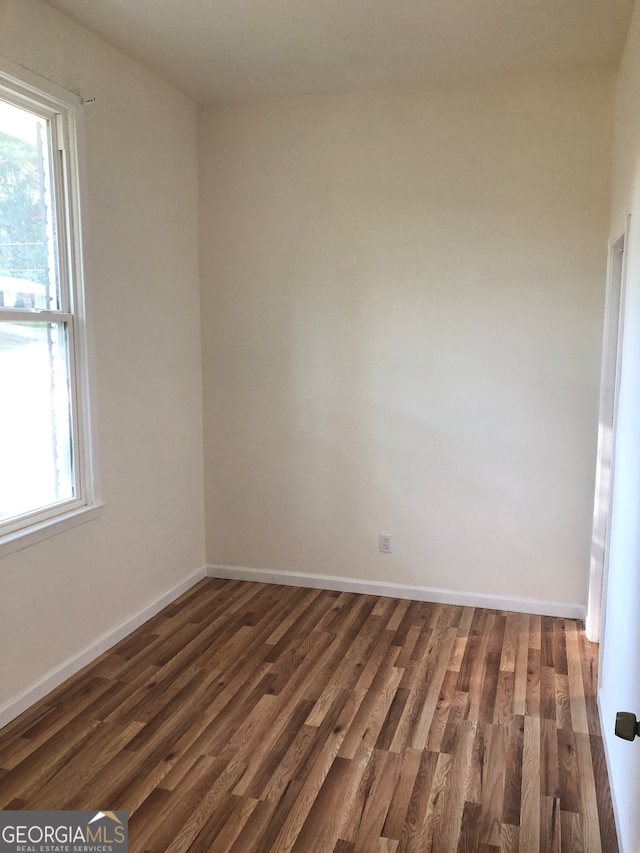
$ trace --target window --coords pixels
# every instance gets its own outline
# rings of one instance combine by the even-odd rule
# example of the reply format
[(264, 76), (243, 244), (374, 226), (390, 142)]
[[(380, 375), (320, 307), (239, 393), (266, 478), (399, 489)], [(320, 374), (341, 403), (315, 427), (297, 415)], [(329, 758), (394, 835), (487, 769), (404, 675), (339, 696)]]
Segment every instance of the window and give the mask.
[(44, 90), (27, 81), (3, 74), (0, 67), (0, 555), (84, 519), (88, 509), (97, 507), (91, 455), (87, 358), (87, 331), (83, 289), (76, 128), (76, 116), (80, 100), (48, 84)]

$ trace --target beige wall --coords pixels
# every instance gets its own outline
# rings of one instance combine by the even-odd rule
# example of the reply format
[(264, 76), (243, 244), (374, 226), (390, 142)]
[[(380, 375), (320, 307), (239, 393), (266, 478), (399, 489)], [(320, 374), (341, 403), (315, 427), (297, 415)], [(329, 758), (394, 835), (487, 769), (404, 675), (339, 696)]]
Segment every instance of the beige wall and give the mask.
[(86, 267), (94, 320), (97, 410), (103, 497), (106, 502), (103, 517), (0, 560), (0, 705), (97, 639), (152, 599), (180, 582), (204, 564), (200, 350), (197, 245), (196, 106), (148, 72), (44, 5), (32, 0), (0, 0), (0, 54), (86, 97), (96, 97), (96, 103), (85, 110), (90, 249)]
[[(458, 86), (271, 101), (203, 108), (200, 114), (200, 203), (207, 559), (209, 563), (323, 574), (545, 601), (585, 603), (587, 594), (611, 157), (612, 75), (594, 72), (480, 81)], [(395, 536), (392, 556), (378, 553), (379, 533)]]
[(627, 710), (640, 715), (640, 676), (638, 672), (638, 651), (640, 647), (640, 451), (640, 257), (640, 8), (636, 7), (619, 72), (616, 94), (614, 161), (610, 238), (613, 243), (624, 233), (626, 215), (631, 214), (629, 237), (625, 250), (627, 265), (623, 344), (610, 535), (609, 581), (606, 596), (605, 625), (601, 648), (601, 680), (600, 705), (622, 853), (636, 853), (640, 848), (640, 811), (637, 806), (640, 787), (640, 743), (629, 744), (613, 735), (616, 711)]

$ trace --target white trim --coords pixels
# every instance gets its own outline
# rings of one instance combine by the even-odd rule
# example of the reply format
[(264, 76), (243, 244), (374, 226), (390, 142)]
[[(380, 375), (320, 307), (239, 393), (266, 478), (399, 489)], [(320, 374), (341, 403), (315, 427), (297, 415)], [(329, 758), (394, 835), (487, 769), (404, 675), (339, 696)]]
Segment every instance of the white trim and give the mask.
[[(600, 643), (600, 661), (603, 653), (604, 624), (606, 619), (606, 594), (608, 571), (611, 517), (615, 473), (617, 417), (622, 360), (626, 290), (627, 262), (631, 217), (627, 214), (624, 233), (614, 242), (609, 243), (607, 264), (605, 310), (602, 349), (596, 466), (590, 566), (586, 624), (586, 634), (589, 641)], [(608, 462), (606, 456), (607, 443), (609, 452)]]
[(11, 78), (13, 85), (22, 92), (23, 96), (35, 95), (34, 103), (37, 105), (42, 103), (42, 92), (46, 93), (54, 103), (54, 107), (71, 103), (78, 106), (82, 106), (82, 99), (78, 93), (74, 92), (18, 63), (12, 61), (0, 55), (0, 74), (5, 77)]
[(208, 577), (239, 580), (351, 592), (398, 598), (517, 612), (540, 615), (579, 619), (584, 620), (586, 613), (586, 605), (502, 596), (496, 596), (435, 588), (325, 575), (208, 564), (206, 571)]
[[(614, 775), (612, 772), (612, 764), (610, 755), (609, 740), (615, 737), (613, 733), (613, 728), (615, 717), (615, 712), (604, 709), (604, 702), (602, 698), (602, 690), (598, 690), (597, 705), (604, 749), (607, 772), (609, 782), (619, 849), (619, 853), (627, 853), (624, 843), (623, 835), (621, 830), (622, 826), (614, 781)], [(607, 725), (604, 724), (608, 721)]]
[(0, 540), (0, 558), (20, 550), (99, 517), (102, 513), (104, 503), (97, 503), (74, 509), (63, 515), (57, 515), (25, 528), (21, 528), (2, 536)]
[(5, 725), (94, 660), (166, 607), (195, 584), (206, 576), (206, 569), (202, 567), (177, 584), (156, 597), (116, 626), (103, 634), (89, 645), (51, 670), (18, 694), (0, 706), (0, 727)]

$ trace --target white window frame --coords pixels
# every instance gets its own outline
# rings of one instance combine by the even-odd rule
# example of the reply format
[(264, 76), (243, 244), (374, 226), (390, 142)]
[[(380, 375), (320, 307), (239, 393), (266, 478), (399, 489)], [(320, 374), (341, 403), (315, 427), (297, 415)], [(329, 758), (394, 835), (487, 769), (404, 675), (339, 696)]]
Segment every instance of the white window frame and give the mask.
[(67, 329), (71, 400), (75, 494), (71, 499), (9, 519), (0, 526), (0, 557), (33, 544), (98, 516), (103, 505), (99, 495), (96, 454), (95, 421), (92, 415), (93, 388), (91, 355), (92, 347), (88, 310), (88, 298), (83, 262), (86, 251), (84, 231), (81, 215), (84, 194), (82, 136), (82, 101), (79, 96), (5, 59), (0, 56), (0, 99), (26, 109), (50, 121), (52, 158), (57, 158), (52, 175), (54, 189), (60, 261), (60, 310), (53, 311), (34, 309), (0, 309), (0, 320), (9, 320), (64, 323)]

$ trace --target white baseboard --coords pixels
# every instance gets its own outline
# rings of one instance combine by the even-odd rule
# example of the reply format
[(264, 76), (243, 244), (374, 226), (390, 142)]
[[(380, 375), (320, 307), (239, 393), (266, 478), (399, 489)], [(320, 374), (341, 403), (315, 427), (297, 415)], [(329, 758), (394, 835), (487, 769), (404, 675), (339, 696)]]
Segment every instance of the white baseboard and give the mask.
[(4, 726), (98, 657), (147, 621), (176, 599), (196, 583), (206, 576), (206, 568), (202, 567), (174, 586), (158, 596), (113, 628), (103, 634), (87, 647), (66, 660), (0, 706), (0, 727)]
[(398, 598), (500, 610), (584, 620), (586, 616), (586, 605), (502, 596), (496, 596), (426, 587), (325, 575), (217, 565), (207, 565), (206, 576), (227, 579), (232, 579), (351, 592)]
[(608, 776), (611, 794), (614, 816), (619, 848), (619, 853), (627, 853), (623, 836), (620, 810), (616, 794), (617, 789), (614, 777), (611, 772), (612, 766), (610, 751), (610, 739), (615, 738), (615, 734), (610, 734), (614, 723), (616, 712), (605, 708), (602, 698), (602, 691), (598, 689), (597, 703), (605, 755)]
[(324, 575), (216, 565), (209, 565), (194, 572), (182, 581), (155, 598), (112, 629), (104, 633), (88, 646), (59, 665), (0, 706), (0, 728), (4, 726), (154, 616), (205, 576), (276, 584), (351, 592), (442, 603), (579, 619), (585, 619), (586, 606), (582, 604), (567, 604), (523, 598), (496, 596), (401, 584)]

